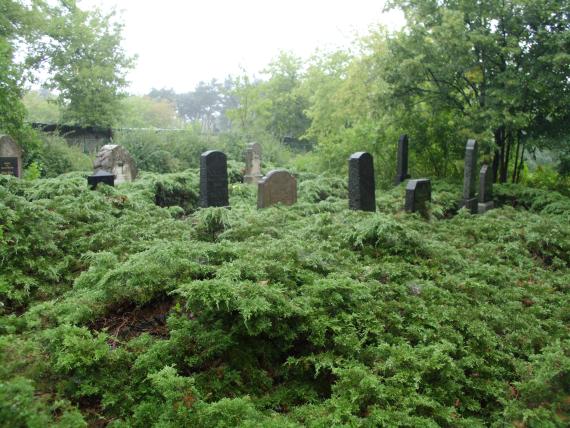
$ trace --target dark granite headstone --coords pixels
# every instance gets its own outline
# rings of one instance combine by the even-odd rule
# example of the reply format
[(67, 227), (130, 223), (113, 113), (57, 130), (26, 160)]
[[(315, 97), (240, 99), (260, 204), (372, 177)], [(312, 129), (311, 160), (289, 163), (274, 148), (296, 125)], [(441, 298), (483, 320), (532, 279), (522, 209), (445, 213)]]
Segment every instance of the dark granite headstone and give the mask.
[(491, 209), (494, 208), (493, 193), (493, 184), (494, 180), (493, 173), (493, 169), (486, 164), (481, 167), (479, 178), (479, 195), (478, 212), (482, 214)]
[(16, 177), (19, 177), (18, 161), (18, 157), (0, 157), (0, 174), (5, 175), (12, 175)]
[(394, 181), (397, 186), (399, 184), (410, 177), (408, 173), (408, 136), (404, 134), (400, 136), (398, 143), (397, 158), (397, 173)]
[(463, 206), (473, 213), (477, 213), (477, 205), (478, 201), (476, 197), (476, 185), (477, 169), (478, 147), (477, 142), (471, 139), (467, 141), (464, 165), (464, 175), (463, 198)]
[(229, 206), (228, 189), (227, 158), (223, 152), (215, 150), (212, 150), (202, 153), (200, 160), (200, 196), (199, 203), (200, 207), (224, 207)]
[(97, 186), (97, 184), (102, 183), (106, 184), (110, 186), (114, 186), (114, 182), (115, 178), (114, 174), (104, 170), (99, 170), (93, 175), (87, 177), (87, 181), (89, 186), (94, 190)]
[(279, 203), (286, 205), (292, 205), (296, 203), (297, 199), (297, 185), (296, 178), (289, 172), (285, 170), (274, 170), (270, 172), (258, 182), (258, 208), (264, 208)]
[(375, 188), (375, 182), (373, 161), (373, 157), (367, 152), (358, 152), (351, 155), (349, 159), (349, 177), (348, 181), (349, 195), (349, 208), (353, 210), (372, 211), (376, 211)]
[(410, 212), (420, 212), (422, 215), (427, 216), (427, 202), (431, 202), (431, 183), (430, 179), (415, 179), (413, 180), (409, 180), (406, 186), (405, 205), (405, 211)]

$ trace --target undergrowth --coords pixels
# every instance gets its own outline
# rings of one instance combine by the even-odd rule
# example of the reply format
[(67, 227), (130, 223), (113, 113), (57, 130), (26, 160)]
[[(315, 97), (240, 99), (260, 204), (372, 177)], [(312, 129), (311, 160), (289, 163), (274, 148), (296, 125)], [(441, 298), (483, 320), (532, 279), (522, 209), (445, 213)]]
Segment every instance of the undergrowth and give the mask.
[(377, 213), (348, 211), (345, 179), (301, 174), (298, 204), (257, 210), (255, 188), (231, 179), (230, 208), (197, 209), (198, 179), (197, 170), (165, 175), (145, 174), (135, 183), (89, 190), (82, 172), (29, 183), (0, 175), (0, 425), (8, 427), (77, 426), (144, 427), (322, 426), (459, 427), (562, 427), (570, 424), (570, 199), (551, 192), (515, 186), (495, 186), (498, 208), (478, 217), (459, 209), (460, 186), (434, 182), (430, 220), (402, 211), (404, 186), (377, 193)]

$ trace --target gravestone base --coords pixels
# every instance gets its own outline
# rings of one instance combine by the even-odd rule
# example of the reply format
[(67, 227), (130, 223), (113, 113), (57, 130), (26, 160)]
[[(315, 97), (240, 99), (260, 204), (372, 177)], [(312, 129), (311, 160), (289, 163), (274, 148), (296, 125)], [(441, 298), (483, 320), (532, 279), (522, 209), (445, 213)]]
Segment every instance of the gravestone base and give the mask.
[(478, 210), (478, 199), (476, 196), (475, 198), (465, 199), (463, 201), (463, 206), (473, 214), (477, 214)]
[(483, 202), (478, 203), (478, 212), (479, 214), (483, 214), (488, 211), (494, 208), (494, 201), (488, 201), (490, 202), (486, 202), (482, 203)]
[(249, 184), (256, 184), (261, 180), (263, 176), (260, 174), (256, 174), (252, 175), (244, 175), (244, 183)]

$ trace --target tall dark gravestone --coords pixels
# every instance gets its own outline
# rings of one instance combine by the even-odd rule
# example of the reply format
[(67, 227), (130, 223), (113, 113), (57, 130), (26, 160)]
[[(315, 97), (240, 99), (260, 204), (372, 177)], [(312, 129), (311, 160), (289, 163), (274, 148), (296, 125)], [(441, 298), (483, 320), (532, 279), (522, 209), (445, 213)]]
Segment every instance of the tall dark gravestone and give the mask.
[(375, 184), (373, 158), (368, 152), (358, 152), (351, 155), (349, 159), (349, 175), (348, 179), (349, 197), (349, 208), (353, 210), (372, 211), (376, 211), (375, 188)]
[(397, 186), (399, 184), (410, 177), (408, 173), (408, 136), (404, 134), (400, 136), (398, 143), (397, 156), (397, 173), (394, 181)]
[(478, 213), (482, 214), (489, 210), (494, 208), (493, 193), (493, 181), (494, 183), (493, 169), (486, 164), (481, 167), (479, 178), (479, 194)]
[(431, 202), (431, 181), (428, 179), (417, 179), (413, 180), (409, 180), (406, 186), (405, 203), (405, 211), (410, 212), (420, 212), (423, 216), (428, 216), (427, 207), (427, 202)]
[(215, 150), (203, 152), (200, 159), (200, 196), (199, 203), (200, 207), (222, 207), (229, 206), (228, 189), (227, 158), (223, 152)]
[(22, 150), (19, 145), (14, 142), (8, 135), (0, 135), (0, 174), (5, 175), (10, 175), (21, 178), (22, 174)]
[(98, 184), (101, 183), (106, 184), (110, 186), (114, 186), (115, 175), (108, 171), (100, 170), (91, 176), (87, 176), (87, 181), (92, 190), (95, 190)]
[(478, 201), (476, 195), (477, 162), (478, 154), (478, 146), (475, 140), (470, 139), (467, 143), (466, 148), (464, 166), (464, 175), (463, 198), (463, 206), (467, 208), (472, 213), (477, 213), (478, 205)]

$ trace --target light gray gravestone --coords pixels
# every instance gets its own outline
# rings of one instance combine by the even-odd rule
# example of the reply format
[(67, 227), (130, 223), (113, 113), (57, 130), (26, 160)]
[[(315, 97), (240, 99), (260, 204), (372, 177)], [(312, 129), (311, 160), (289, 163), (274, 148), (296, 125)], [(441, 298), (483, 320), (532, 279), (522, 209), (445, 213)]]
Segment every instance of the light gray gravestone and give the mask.
[(114, 184), (119, 184), (133, 181), (136, 177), (138, 172), (134, 160), (126, 149), (119, 145), (108, 144), (103, 146), (99, 151), (94, 162), (94, 175), (101, 171), (107, 171), (115, 176)]
[(482, 214), (489, 210), (494, 208), (493, 193), (493, 185), (494, 179), (493, 172), (492, 168), (486, 164), (481, 167), (479, 178), (479, 194), (478, 213)]
[(0, 174), (7, 175), (11, 175), (21, 179), (22, 176), (22, 149), (12, 138), (6, 135), (0, 135)]
[(258, 143), (252, 143), (247, 146), (245, 153), (245, 159), (246, 167), (244, 177), (244, 182), (248, 184), (255, 184), (259, 182), (262, 177), (261, 170), (262, 148)]

